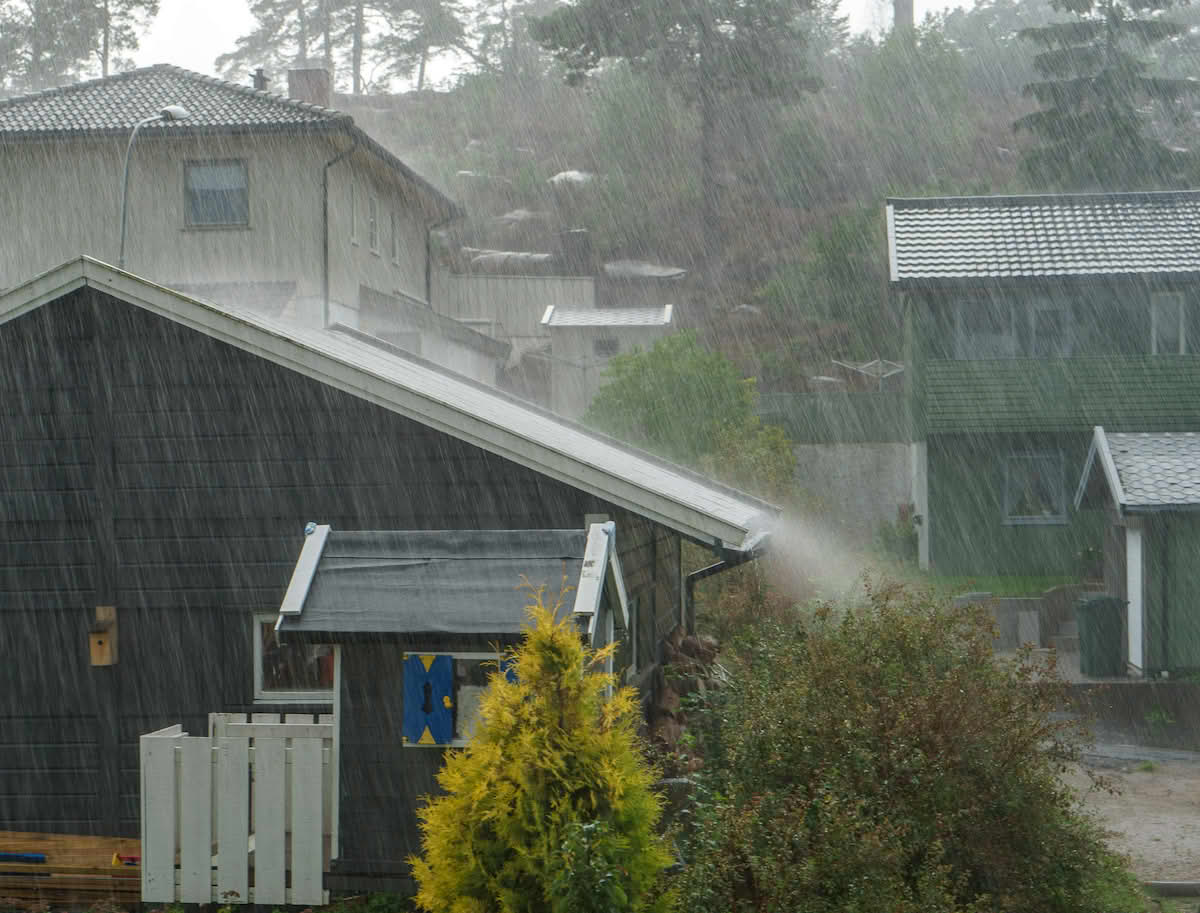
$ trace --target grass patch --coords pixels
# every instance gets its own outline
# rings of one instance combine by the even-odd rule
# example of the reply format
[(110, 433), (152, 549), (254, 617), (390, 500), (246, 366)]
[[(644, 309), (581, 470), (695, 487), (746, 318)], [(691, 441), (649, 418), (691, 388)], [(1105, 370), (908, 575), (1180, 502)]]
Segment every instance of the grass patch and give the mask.
[(1137, 765), (1135, 769), (1139, 772), (1152, 773), (1158, 769), (1158, 765), (1152, 760), (1144, 760)]

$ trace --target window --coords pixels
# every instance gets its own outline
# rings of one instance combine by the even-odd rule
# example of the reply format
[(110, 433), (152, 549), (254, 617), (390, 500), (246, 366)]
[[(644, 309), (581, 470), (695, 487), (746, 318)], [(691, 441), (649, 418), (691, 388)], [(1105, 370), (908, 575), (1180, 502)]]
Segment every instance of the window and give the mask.
[(1010, 454), (1006, 459), (1004, 500), (1005, 522), (1011, 524), (1054, 524), (1066, 522), (1063, 458), (1060, 451)]
[(256, 701), (272, 703), (332, 703), (334, 682), (334, 647), (327, 645), (311, 645), (296, 643), (280, 643), (275, 630), (276, 614), (261, 614), (254, 617), (254, 693)]
[(390, 224), (391, 232), (390, 236), (391, 250), (391, 259), (393, 263), (399, 264), (400, 241), (399, 232), (399, 221), (396, 211), (390, 212)]
[(1186, 302), (1185, 295), (1181, 292), (1158, 292), (1151, 295), (1151, 354), (1183, 354), (1187, 352)]
[(423, 654), (405, 652), (403, 662), (403, 744), (408, 747), (462, 746), (469, 739), (478, 720), (480, 703), (489, 678), (499, 666), (508, 676), (513, 674), (507, 662), (494, 653)]
[(248, 177), (246, 163), (240, 159), (185, 163), (185, 190), (186, 224), (190, 227), (213, 227), (244, 226), (249, 224)]
[(357, 188), (355, 182), (351, 181), (349, 189), (349, 209), (350, 237), (351, 243), (356, 244), (358, 240), (357, 231)]
[(620, 350), (619, 340), (611, 338), (602, 338), (594, 340), (593, 349), (595, 356), (603, 358), (612, 357), (618, 354)]
[(1007, 358), (1016, 355), (1016, 344), (1013, 309), (1007, 301), (984, 297), (959, 302), (956, 311), (955, 340), (955, 357), (961, 359)]
[(1029, 340), (1022, 350), (1030, 357), (1062, 357), (1070, 355), (1072, 346), (1072, 336), (1071, 313), (1064, 303), (1048, 298), (1032, 300), (1029, 305)]
[(369, 249), (375, 253), (379, 253), (378, 220), (378, 199), (371, 195), (368, 199), (368, 241)]

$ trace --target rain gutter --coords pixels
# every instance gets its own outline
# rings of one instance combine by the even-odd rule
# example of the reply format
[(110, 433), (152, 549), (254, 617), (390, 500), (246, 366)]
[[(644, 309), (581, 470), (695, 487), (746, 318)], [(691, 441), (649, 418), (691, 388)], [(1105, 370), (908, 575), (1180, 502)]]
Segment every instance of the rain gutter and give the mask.
[(761, 556), (764, 547), (761, 541), (755, 547), (742, 551), (727, 551), (722, 559), (712, 564), (687, 574), (685, 580), (685, 589), (684, 622), (687, 635), (694, 635), (696, 631), (695, 606), (695, 586), (700, 581), (754, 560)]
[(322, 248), (323, 328), (330, 324), (330, 248), (329, 225), (329, 175), (330, 169), (355, 151), (360, 144), (360, 135), (358, 131), (349, 131), (353, 141), (352, 145), (324, 164), (322, 178)]

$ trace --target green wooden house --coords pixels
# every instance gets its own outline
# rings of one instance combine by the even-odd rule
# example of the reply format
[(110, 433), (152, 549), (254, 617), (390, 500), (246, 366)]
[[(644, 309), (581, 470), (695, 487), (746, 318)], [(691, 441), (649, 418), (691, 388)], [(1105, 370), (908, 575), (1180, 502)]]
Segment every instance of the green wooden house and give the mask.
[(1195, 610), (1200, 591), (1200, 434), (1193, 432), (1137, 433), (1107, 432), (1102, 426), (1094, 429), (1087, 458), (1073, 501), (1075, 507), (1101, 518), (1104, 526), (1104, 590), (1125, 600), (1123, 653), (1128, 668), (1133, 674), (1190, 673), (1200, 672), (1200, 615)]
[(889, 199), (886, 207), (891, 293), (905, 320), (907, 418), (911, 444), (913, 502), (919, 519), (921, 563), (949, 574), (1076, 574), (1102, 545), (1106, 521), (1098, 511), (1077, 511), (1071, 497), (1088, 453), (1094, 425), (1114, 431), (1176, 431), (1200, 428), (1200, 192), (1172, 192), (907, 199)]

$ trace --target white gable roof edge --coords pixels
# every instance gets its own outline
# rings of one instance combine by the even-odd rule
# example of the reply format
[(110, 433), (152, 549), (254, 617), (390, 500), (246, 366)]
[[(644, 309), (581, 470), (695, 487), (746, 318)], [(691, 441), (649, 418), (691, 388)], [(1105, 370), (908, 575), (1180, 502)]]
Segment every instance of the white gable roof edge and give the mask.
[[(194, 299), (86, 256), (68, 262), (0, 295), (0, 325), (86, 284), (163, 317), (370, 402), (602, 498), (702, 542), (743, 552), (758, 546), (778, 509), (743, 495), (744, 506), (759, 508), (752, 522), (740, 523), (705, 511), (588, 462), (584, 458), (527, 437), (403, 386), (267, 325)], [(654, 458), (627, 447), (630, 456), (658, 465)], [(692, 474), (663, 465), (659, 468), (686, 479)], [(735, 492), (711, 481), (709, 487), (729, 495)], [(597, 435), (597, 447), (618, 444)]]

